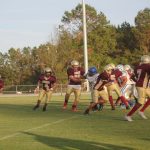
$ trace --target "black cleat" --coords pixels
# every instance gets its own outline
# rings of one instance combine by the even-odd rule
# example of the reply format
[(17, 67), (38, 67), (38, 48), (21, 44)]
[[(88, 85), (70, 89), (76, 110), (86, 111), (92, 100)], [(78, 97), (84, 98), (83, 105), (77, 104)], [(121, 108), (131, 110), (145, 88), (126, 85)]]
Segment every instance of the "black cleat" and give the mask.
[(126, 109), (129, 110), (130, 108), (130, 106), (126, 106)]
[(33, 110), (37, 110), (35, 109), (39, 108), (39, 105), (35, 105), (33, 108)]
[(47, 104), (46, 103), (43, 107), (43, 111), (44, 111), (48, 110), (45, 108), (47, 108)]
[(46, 111), (46, 107), (43, 107), (43, 111)]
[(111, 110), (115, 110), (115, 109), (114, 105)]
[(86, 109), (84, 113), (84, 115), (89, 115), (89, 109)]

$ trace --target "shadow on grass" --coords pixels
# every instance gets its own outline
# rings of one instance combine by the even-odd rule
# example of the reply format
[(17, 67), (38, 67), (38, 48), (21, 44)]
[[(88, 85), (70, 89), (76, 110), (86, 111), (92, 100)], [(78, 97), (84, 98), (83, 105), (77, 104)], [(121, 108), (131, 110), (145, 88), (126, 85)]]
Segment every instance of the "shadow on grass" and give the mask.
[(34, 139), (41, 143), (42, 143), (48, 146), (48, 147), (55, 148), (62, 150), (68, 150), (72, 149), (83, 150), (109, 150), (107, 149), (112, 150), (133, 150), (133, 148), (123, 146), (113, 145), (114, 144), (99, 143), (91, 141), (79, 140), (70, 139), (59, 137), (52, 137), (40, 135), (27, 132), (23, 132), (23, 133), (34, 137)]

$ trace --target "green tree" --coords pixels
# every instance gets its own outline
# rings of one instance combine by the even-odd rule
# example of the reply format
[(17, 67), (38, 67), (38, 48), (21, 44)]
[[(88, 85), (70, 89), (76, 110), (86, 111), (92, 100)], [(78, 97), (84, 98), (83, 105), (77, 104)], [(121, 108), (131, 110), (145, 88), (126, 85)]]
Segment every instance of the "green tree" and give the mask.
[(137, 43), (134, 32), (134, 27), (132, 27), (129, 23), (125, 22), (120, 25), (122, 26), (118, 26), (117, 31), (117, 49), (126, 50), (126, 49), (132, 51), (133, 53), (134, 49), (138, 48), (137, 47)]
[(143, 50), (143, 54), (148, 54), (150, 51), (150, 10), (149, 8), (145, 8), (144, 10), (139, 11), (136, 17), (135, 17), (136, 33), (136, 37), (138, 41), (139, 45), (138, 43), (138, 47), (142, 52)]

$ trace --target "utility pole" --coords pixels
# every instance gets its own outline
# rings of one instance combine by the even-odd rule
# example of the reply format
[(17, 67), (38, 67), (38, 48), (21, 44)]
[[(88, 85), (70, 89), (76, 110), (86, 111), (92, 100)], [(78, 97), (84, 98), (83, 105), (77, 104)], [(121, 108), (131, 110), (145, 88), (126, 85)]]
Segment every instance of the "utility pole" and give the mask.
[[(85, 4), (84, 0), (82, 0), (82, 4), (83, 14), (83, 27), (84, 41), (84, 64), (86, 74), (88, 71), (88, 59), (87, 44), (87, 36), (86, 21), (86, 11)], [(89, 90), (89, 85), (88, 81), (86, 81), (87, 83), (87, 93)]]

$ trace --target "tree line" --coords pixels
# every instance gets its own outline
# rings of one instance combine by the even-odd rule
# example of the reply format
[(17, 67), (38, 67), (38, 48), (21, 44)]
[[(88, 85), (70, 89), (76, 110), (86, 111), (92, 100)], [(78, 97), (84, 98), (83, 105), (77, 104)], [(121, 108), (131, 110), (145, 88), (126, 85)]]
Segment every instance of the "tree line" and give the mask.
[[(78, 60), (83, 67), (84, 58), (83, 47), (83, 33), (82, 10), (82, 5), (78, 4), (75, 8), (70, 11), (65, 11), (62, 17), (61, 23), (56, 30), (55, 34), (55, 38), (45, 44), (42, 44), (38, 47), (31, 48), (29, 47), (24, 47), (23, 49), (17, 48), (10, 48), (7, 53), (0, 52), (0, 74), (4, 79), (6, 84), (10, 85), (27, 84), (35, 84), (39, 75), (43, 70), (47, 66), (52, 68), (58, 79), (58, 83), (65, 83), (67, 79), (66, 72), (67, 67), (72, 59)], [(87, 33), (88, 43), (88, 50), (89, 66), (96, 66), (100, 72), (104, 66), (109, 63), (120, 64), (127, 64), (134, 65), (140, 59), (141, 55), (150, 54), (150, 8), (145, 8), (144, 10), (140, 10), (135, 18), (135, 26), (131, 25), (127, 22), (124, 22), (120, 25), (116, 26), (112, 25), (103, 12), (97, 12), (94, 7), (86, 4)]]

